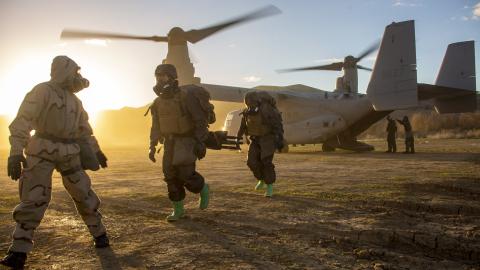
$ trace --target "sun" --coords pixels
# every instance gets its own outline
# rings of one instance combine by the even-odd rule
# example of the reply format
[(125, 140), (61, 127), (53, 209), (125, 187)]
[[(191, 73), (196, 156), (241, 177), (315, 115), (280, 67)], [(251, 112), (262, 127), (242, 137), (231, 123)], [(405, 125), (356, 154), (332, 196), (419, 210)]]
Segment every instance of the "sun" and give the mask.
[[(49, 79), (49, 70), (43, 73), (46, 59), (38, 57), (30, 57), (27, 59), (21, 59), (7, 71), (2, 73), (0, 77), (0, 114), (6, 115), (7, 117), (12, 119), (15, 117), (19, 107), (25, 95), (38, 83)], [(47, 65), (48, 67), (51, 60), (46, 60)]]
[[(8, 71), (0, 73), (0, 115), (6, 116), (10, 121), (14, 119), (24, 97), (33, 87), (39, 83), (50, 80), (50, 73), (51, 57), (37, 57), (27, 56), (18, 60)], [(82, 75), (90, 80), (90, 86), (76, 94), (82, 102), (84, 108), (87, 112), (89, 116), (89, 123), (94, 126), (99, 115), (102, 110), (111, 109), (121, 106), (122, 99), (115, 92), (119, 87), (115, 81), (110, 80), (111, 76), (101, 68), (96, 68), (95, 63), (83, 63), (86, 68), (82, 70)]]

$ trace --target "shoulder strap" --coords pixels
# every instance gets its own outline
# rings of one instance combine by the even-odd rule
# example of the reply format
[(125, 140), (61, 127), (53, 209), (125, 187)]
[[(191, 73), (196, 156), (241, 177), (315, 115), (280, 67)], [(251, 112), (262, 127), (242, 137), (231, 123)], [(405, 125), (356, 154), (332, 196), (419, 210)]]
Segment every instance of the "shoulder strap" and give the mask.
[(150, 112), (153, 105), (152, 103), (150, 106), (148, 106), (147, 110), (144, 114), (144, 116), (147, 116), (149, 112)]

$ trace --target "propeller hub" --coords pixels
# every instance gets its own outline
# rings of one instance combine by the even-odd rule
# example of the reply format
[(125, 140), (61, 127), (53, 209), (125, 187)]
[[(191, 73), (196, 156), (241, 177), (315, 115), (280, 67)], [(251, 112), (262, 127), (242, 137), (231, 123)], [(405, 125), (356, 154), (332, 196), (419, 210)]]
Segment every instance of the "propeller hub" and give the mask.
[(356, 65), (356, 58), (350, 55), (344, 58), (344, 69), (347, 68), (354, 68)]
[(174, 27), (169, 31), (168, 36), (169, 37), (176, 37), (181, 36), (185, 33), (183, 29), (179, 27)]
[(167, 36), (168, 38), (169, 44), (186, 44), (185, 32), (182, 28), (178, 27), (173, 27), (169, 32)]

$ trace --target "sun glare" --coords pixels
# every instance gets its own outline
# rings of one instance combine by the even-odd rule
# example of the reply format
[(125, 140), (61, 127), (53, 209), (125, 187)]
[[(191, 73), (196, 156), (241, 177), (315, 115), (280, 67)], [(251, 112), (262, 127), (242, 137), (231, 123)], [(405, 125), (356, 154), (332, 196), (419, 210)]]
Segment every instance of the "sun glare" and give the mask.
[(30, 58), (25, 61), (21, 61), (6, 72), (3, 75), (0, 80), (0, 114), (6, 115), (10, 118), (14, 118), (21, 103), (26, 93), (30, 91), (37, 83), (48, 80), (49, 71), (44, 71), (45, 60), (40, 58)]
[[(10, 121), (13, 120), (24, 97), (36, 84), (49, 80), (50, 67), (51, 61), (50, 57), (25, 57), (10, 69), (2, 74), (0, 78), (0, 115), (5, 115)], [(82, 66), (89, 67), (82, 69), (82, 75), (90, 80), (90, 87), (77, 94), (89, 116), (91, 125), (94, 125), (99, 113), (103, 110), (108, 109), (119, 108), (123, 106), (122, 102), (126, 102), (117, 93), (118, 86), (116, 81), (109, 79), (115, 76), (95, 66), (94, 63), (84, 63), (82, 60)]]

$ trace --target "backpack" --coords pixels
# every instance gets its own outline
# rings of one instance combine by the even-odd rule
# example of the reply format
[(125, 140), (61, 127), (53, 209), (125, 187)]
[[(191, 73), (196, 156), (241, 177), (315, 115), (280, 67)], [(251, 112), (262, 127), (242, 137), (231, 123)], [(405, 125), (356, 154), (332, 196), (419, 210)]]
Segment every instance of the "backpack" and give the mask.
[(215, 123), (216, 119), (215, 113), (214, 110), (214, 106), (210, 101), (210, 95), (208, 91), (202, 87), (195, 85), (186, 85), (188, 86), (184, 86), (180, 87), (183, 88), (189, 93), (195, 96), (199, 102), (200, 105), (206, 114), (208, 118), (208, 123), (211, 124)]
[(269, 104), (273, 107), (276, 108), (276, 102), (275, 100), (268, 92), (264, 91), (258, 91), (257, 94), (261, 101), (261, 102), (265, 102)]

